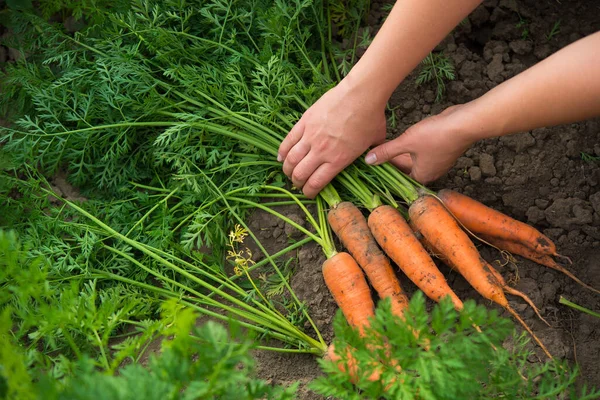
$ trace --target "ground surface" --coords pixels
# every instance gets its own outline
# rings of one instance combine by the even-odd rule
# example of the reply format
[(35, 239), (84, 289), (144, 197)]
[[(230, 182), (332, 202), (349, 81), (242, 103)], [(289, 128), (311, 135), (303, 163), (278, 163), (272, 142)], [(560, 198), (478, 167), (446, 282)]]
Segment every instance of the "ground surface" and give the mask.
[[(556, 242), (560, 252), (574, 259), (572, 271), (584, 281), (600, 289), (600, 161), (582, 159), (582, 152), (595, 157), (600, 156), (600, 121), (593, 120), (549, 129), (540, 129), (507, 137), (480, 142), (467, 152), (447, 175), (429, 187), (433, 189), (450, 188), (465, 193), (490, 206), (535, 226)], [(447, 84), (446, 94), (440, 103), (435, 103), (435, 88), (433, 83), (416, 88), (413, 73), (392, 96), (391, 106), (397, 108), (398, 127), (387, 131), (392, 138), (411, 125), (450, 106), (471, 100), (578, 39), (600, 29), (600, 4), (596, 1), (531, 1), (501, 0), (486, 1), (438, 47), (453, 60), (458, 79)], [(506, 278), (517, 279), (516, 287), (529, 295), (554, 327), (550, 328), (539, 322), (521, 300), (511, 301), (556, 357), (564, 357), (579, 365), (583, 381), (600, 387), (600, 321), (565, 307), (558, 303), (560, 295), (593, 310), (600, 310), (600, 295), (582, 288), (560, 273), (519, 258), (517, 264), (499, 268)], [(298, 263), (292, 285), (299, 297), (309, 305), (310, 312), (327, 340), (332, 337), (331, 323), (336, 307), (321, 277), (321, 264), (324, 260), (317, 247), (310, 245), (298, 251)], [(320, 374), (316, 360), (309, 356), (294, 356), (257, 352), (260, 376), (276, 383), (307, 382)], [(281, 222), (278, 229), (272, 229), (278, 223), (267, 216), (255, 215), (251, 226), (263, 234), (262, 238), (274, 249), (284, 244), (290, 231)], [(483, 299), (457, 274), (441, 266), (450, 284), (462, 299), (471, 298), (483, 303)], [(376, 30), (382, 22), (381, 3), (375, 3), (368, 21)], [(318, 399), (322, 398), (302, 387), (300, 399)], [(482, 248), (482, 253), (490, 262), (499, 258), (498, 253)], [(412, 293), (416, 289), (407, 279), (400, 276), (407, 292)], [(559, 31), (549, 38), (553, 26), (558, 23)]]

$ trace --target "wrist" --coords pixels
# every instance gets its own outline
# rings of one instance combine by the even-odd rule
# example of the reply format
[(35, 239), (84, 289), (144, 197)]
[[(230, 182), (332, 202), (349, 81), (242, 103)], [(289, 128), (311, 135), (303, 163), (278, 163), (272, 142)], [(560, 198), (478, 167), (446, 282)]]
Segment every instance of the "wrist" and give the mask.
[(504, 129), (505, 124), (502, 118), (503, 114), (486, 101), (485, 96), (460, 106), (460, 110), (457, 111), (455, 128), (458, 137), (463, 141), (470, 145), (480, 140), (500, 136), (505, 134)]
[(363, 73), (355, 67), (350, 72), (339, 84), (347, 94), (363, 103), (369, 108), (380, 109), (384, 110), (387, 103), (394, 89), (389, 90), (383, 82), (382, 80), (374, 79), (368, 75)]

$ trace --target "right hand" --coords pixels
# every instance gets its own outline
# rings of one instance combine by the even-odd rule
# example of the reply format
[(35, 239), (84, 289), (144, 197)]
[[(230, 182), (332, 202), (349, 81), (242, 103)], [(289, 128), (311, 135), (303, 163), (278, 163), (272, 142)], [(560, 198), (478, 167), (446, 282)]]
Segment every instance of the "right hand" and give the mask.
[(283, 162), (283, 172), (291, 178), (294, 186), (302, 190), (307, 197), (313, 198), (341, 171), (363, 153), (368, 147), (384, 142), (386, 133), (385, 101), (374, 100), (370, 94), (356, 89), (345, 79), (325, 94), (307, 110), (281, 143), (278, 154), (278, 160)]
[(449, 107), (440, 114), (427, 118), (412, 126), (397, 138), (387, 142), (373, 149), (367, 154), (365, 159), (367, 163), (377, 165), (389, 161), (397, 167), (407, 173), (414, 179), (424, 184), (434, 181), (443, 175), (453, 166), (455, 162), (477, 139), (477, 129), (473, 127), (473, 122), (477, 120), (471, 112), (471, 103)]

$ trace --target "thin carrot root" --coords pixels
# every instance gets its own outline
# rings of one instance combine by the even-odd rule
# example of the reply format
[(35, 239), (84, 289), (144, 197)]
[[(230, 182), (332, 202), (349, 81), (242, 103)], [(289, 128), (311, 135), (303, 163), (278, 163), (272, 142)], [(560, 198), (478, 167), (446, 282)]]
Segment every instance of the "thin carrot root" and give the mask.
[(554, 360), (553, 356), (550, 353), (545, 346), (541, 341), (530, 328), (514, 309), (507, 305), (504, 308), (523, 326), (546, 355), (550, 360)]
[(512, 295), (520, 297), (532, 308), (539, 319), (544, 322), (547, 326), (552, 327), (542, 316), (540, 313), (540, 311), (530, 298), (525, 294), (524, 293), (513, 288), (508, 286), (504, 287), (505, 292), (506, 292)]
[(488, 263), (485, 264), (493, 276), (506, 293), (520, 297), (528, 303), (532, 308), (538, 317), (547, 325), (550, 327), (552, 326), (542, 317), (538, 308), (528, 296), (522, 292), (516, 289), (509, 286), (506, 282), (503, 277), (493, 266)]
[(596, 289), (593, 287), (585, 283), (578, 278), (572, 273), (564, 267), (560, 265), (553, 260), (549, 257), (543, 257), (542, 262), (538, 262), (538, 263), (558, 271), (564, 274), (573, 280), (577, 283), (585, 288), (594, 292), (600, 294), (600, 290)]
[[(482, 235), (482, 238), (496, 247), (504, 251), (514, 254), (516, 254), (542, 265), (553, 269), (562, 273), (570, 278), (580, 285), (596, 293), (600, 294), (600, 290), (596, 289), (580, 280), (570, 271), (556, 262), (553, 258), (548, 255), (536, 253), (536, 252), (519, 243), (514, 242), (507, 240), (503, 240), (496, 238), (490, 237), (486, 235)], [(565, 256), (560, 256), (564, 258), (571, 260)]]
[(555, 257), (562, 259), (564, 259), (570, 264), (568, 265), (572, 265), (573, 263), (571, 259), (567, 256), (566, 256), (559, 254), (555, 254)]

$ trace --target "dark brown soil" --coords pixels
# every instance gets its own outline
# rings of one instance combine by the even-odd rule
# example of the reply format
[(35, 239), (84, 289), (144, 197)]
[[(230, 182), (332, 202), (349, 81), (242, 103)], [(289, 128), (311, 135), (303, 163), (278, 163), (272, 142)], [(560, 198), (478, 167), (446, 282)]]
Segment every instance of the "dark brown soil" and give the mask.
[[(466, 152), (447, 175), (429, 187), (433, 189), (450, 188), (466, 194), (494, 208), (535, 226), (556, 242), (560, 252), (573, 259), (572, 272), (588, 284), (600, 289), (600, 162), (591, 158), (600, 156), (600, 120), (592, 120), (568, 125), (539, 129), (502, 138), (482, 141)], [(440, 103), (435, 102), (435, 88), (433, 84), (415, 87), (415, 72), (402, 83), (392, 97), (391, 106), (396, 107), (397, 127), (388, 131), (390, 137), (396, 136), (411, 125), (452, 105), (467, 102), (480, 96), (490, 89), (578, 39), (600, 29), (600, 4), (596, 1), (544, 1), (487, 0), (436, 49), (448, 55), (455, 65), (457, 79), (446, 84), (446, 94)], [(593, 310), (600, 311), (600, 295), (580, 287), (562, 274), (519, 258), (517, 263), (499, 268), (504, 276), (531, 297), (553, 328), (546, 327), (520, 299), (511, 300), (511, 304), (521, 313), (554, 355), (578, 364), (581, 370), (581, 382), (600, 387), (600, 321), (558, 303), (561, 296)], [(299, 297), (307, 303), (312, 316), (328, 341), (332, 334), (331, 322), (336, 307), (322, 279), (320, 269), (324, 258), (317, 247), (310, 245), (298, 251), (298, 265), (291, 284)], [(316, 360), (309, 356), (295, 356), (256, 352), (260, 375), (275, 383), (301, 382), (303, 388), (300, 393), (301, 399), (321, 399), (317, 395), (305, 389), (304, 384), (320, 374)], [(283, 246), (292, 230), (264, 215), (254, 216), (253, 226), (271, 246)], [(441, 266), (451, 285), (462, 299), (472, 298), (491, 307), (457, 274)], [(378, 29), (382, 21), (381, 3), (374, 2), (368, 24)], [(491, 261), (497, 260), (500, 254), (481, 246), (482, 256)], [(412, 293), (416, 288), (406, 279), (400, 277), (407, 292)], [(557, 22), (560, 28), (554, 36), (547, 38)]]

